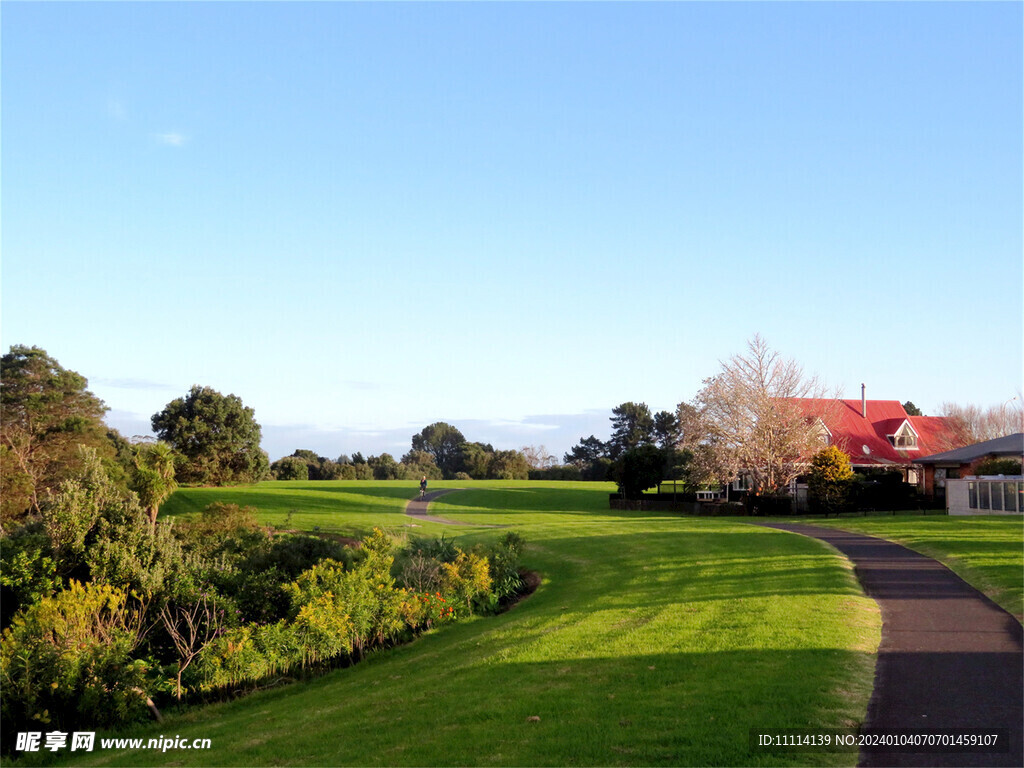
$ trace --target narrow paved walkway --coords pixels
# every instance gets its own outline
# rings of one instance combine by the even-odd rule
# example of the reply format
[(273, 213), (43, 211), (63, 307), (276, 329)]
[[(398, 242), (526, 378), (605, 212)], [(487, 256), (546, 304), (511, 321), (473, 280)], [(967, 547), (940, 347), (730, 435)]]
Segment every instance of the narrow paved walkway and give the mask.
[(502, 528), (508, 526), (498, 525), (489, 525), (450, 520), (442, 517), (428, 515), (428, 506), (430, 502), (440, 496), (460, 489), (445, 489), (426, 493), (422, 499), (418, 497), (408, 502), (405, 509), (406, 515), (420, 520), (450, 525), (472, 526), (488, 528)]
[(945, 752), (861, 750), (860, 766), (1024, 766), (1024, 649), (1021, 623), (937, 561), (894, 543), (860, 534), (809, 525), (761, 523), (767, 526), (820, 539), (835, 547), (853, 562), (856, 574), (868, 596), (879, 602), (883, 623), (873, 689), (864, 729), (875, 732), (954, 733), (961, 729), (1000, 733), (1005, 747), (994, 751)]

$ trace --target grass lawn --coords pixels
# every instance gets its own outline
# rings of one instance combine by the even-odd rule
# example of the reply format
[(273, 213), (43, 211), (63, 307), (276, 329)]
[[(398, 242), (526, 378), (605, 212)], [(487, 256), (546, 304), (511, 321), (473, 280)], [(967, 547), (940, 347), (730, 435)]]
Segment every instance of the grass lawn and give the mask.
[[(543, 582), (536, 593), (507, 613), (442, 627), (412, 642), (323, 677), (168, 716), (163, 724), (137, 728), (131, 735), (213, 739), (211, 751), (98, 751), (75, 760), (92, 765), (807, 765), (854, 764), (856, 753), (756, 752), (749, 748), (750, 729), (779, 728), (849, 729), (860, 723), (870, 694), (881, 623), (876, 604), (862, 595), (847, 562), (816, 540), (720, 519), (693, 519), (609, 510), (603, 483), (450, 483), (469, 489), (435, 501), (434, 514), (471, 523), (509, 525), (528, 539), (524, 565), (542, 572)], [(409, 529), (400, 502), (415, 493), (415, 483), (349, 483), (264, 483), (250, 489), (179, 491), (170, 511), (179, 514), (215, 498), (261, 507), (261, 517), (272, 522), (296, 507), (292, 525), (352, 534), (377, 524), (412, 533), (441, 531), (466, 543), (500, 536), (503, 531), (469, 526)]]
[(395, 532), (412, 522), (403, 513), (406, 503), (418, 494), (418, 483), (411, 481), (267, 481), (255, 485), (224, 488), (181, 488), (161, 507), (160, 516), (188, 516), (198, 512), (211, 503), (220, 502), (257, 507), (260, 521), (282, 529), (317, 530), (360, 537), (370, 532), (376, 526)]
[(1020, 516), (957, 516), (908, 514), (904, 515), (824, 520), (803, 518), (789, 521), (834, 527), (878, 537), (897, 542), (940, 561), (1020, 620), (1024, 615), (1024, 519)]

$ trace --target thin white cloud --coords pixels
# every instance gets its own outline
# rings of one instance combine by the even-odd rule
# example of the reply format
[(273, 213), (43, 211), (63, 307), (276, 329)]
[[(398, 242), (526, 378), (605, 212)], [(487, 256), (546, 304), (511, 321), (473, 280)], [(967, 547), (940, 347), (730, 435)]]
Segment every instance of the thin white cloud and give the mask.
[(112, 409), (105, 414), (104, 421), (108, 426), (117, 430), (125, 437), (144, 437), (153, 436), (150, 419), (140, 414), (122, 410)]
[(159, 143), (167, 146), (180, 147), (187, 143), (188, 137), (180, 133), (173, 132), (156, 134), (155, 137)]
[(163, 390), (174, 389), (176, 388), (164, 383), (144, 379), (128, 378), (113, 378), (95, 377), (90, 379), (90, 383), (121, 389), (144, 390)]

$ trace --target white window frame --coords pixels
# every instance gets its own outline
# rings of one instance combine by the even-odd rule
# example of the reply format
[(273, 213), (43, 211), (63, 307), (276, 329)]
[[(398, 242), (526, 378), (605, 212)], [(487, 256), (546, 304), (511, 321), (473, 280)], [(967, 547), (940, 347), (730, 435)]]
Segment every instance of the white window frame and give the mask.
[[(886, 436), (896, 450), (919, 450), (918, 444), (919, 440), (919, 436), (908, 421), (904, 421), (894, 434)], [(909, 438), (913, 444), (901, 444), (901, 441), (905, 441)]]

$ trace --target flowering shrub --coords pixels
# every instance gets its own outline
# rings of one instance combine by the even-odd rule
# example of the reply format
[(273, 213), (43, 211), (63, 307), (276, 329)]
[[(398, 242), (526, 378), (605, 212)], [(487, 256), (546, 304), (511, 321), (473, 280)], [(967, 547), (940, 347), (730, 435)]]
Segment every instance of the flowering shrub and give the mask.
[(139, 643), (138, 611), (122, 591), (106, 585), (82, 584), (72, 580), (66, 590), (42, 599), (17, 616), (4, 632), (0, 652), (0, 688), (3, 692), (2, 716), (4, 734), (32, 725), (58, 729), (71, 724), (107, 726), (145, 716), (147, 693), (156, 675), (155, 665), (144, 659), (132, 659), (131, 655)]
[(411, 629), (428, 628), (457, 618), (455, 609), (439, 592), (425, 593), (407, 593), (402, 608), (402, 617)]
[(491, 584), (488, 558), (474, 553), (460, 552), (452, 563), (442, 563), (441, 577), (442, 591), (452, 596), (453, 601), (459, 605), (459, 611), (466, 613), (470, 612), (474, 599), (483, 597), (490, 592)]
[[(390, 573), (393, 562), (392, 545), (382, 531), (376, 528), (363, 544), (363, 557), (350, 566), (334, 560), (325, 560), (303, 572), (283, 588), (290, 602), (289, 619), (266, 625), (247, 625), (230, 630), (203, 648), (197, 667), (197, 685), (205, 689), (256, 681), (270, 675), (347, 656), (361, 656), (368, 647), (383, 645), (404, 628), (416, 626), (405, 620), (420, 618), (409, 609), (407, 591), (396, 588)], [(432, 619), (434, 615), (424, 611), (423, 616)]]

